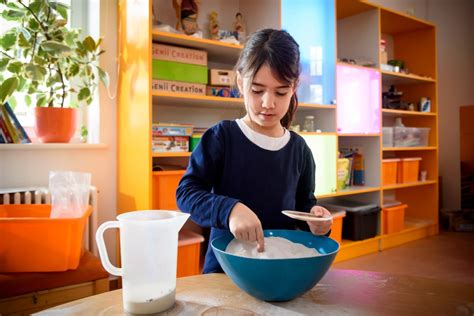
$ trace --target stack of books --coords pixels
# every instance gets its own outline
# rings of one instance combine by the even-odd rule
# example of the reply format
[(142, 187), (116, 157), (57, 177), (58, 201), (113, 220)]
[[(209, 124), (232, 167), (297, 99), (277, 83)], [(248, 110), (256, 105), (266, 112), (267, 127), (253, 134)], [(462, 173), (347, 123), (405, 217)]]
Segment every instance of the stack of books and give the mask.
[(19, 122), (11, 107), (10, 107), (8, 103), (0, 104), (0, 144), (15, 143), (31, 143), (31, 141), (24, 129)]

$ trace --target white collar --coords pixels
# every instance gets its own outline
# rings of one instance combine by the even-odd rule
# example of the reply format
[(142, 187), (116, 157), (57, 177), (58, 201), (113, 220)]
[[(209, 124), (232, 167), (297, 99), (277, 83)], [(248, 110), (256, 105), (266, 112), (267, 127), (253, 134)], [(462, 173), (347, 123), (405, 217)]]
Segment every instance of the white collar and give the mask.
[(272, 137), (259, 133), (255, 131), (244, 122), (243, 118), (235, 120), (241, 130), (246, 137), (252, 142), (258, 146), (264, 149), (272, 151), (277, 151), (284, 147), (289, 141), (291, 136), (288, 130), (284, 128), (284, 134), (279, 137)]

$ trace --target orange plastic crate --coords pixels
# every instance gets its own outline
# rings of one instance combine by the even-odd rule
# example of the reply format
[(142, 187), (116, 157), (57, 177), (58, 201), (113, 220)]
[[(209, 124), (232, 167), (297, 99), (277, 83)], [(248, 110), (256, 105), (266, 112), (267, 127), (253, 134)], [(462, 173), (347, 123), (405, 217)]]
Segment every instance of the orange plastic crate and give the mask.
[(154, 190), (153, 199), (153, 209), (172, 210), (178, 210), (176, 202), (176, 190), (181, 179), (185, 172), (185, 170), (171, 170), (167, 171), (163, 171), (155, 172), (153, 176), (153, 192)]
[(420, 163), (422, 158), (418, 157), (414, 157), (416, 158), (407, 158), (401, 159), (400, 166), (399, 164), (398, 182), (401, 183), (408, 183), (417, 182), (418, 180), (418, 176)]
[(398, 165), (401, 159), (383, 159), (382, 162), (382, 183), (384, 186), (396, 184), (397, 182), (397, 175)]
[(408, 205), (404, 204), (394, 205), (396, 206), (387, 207), (383, 208), (383, 228), (385, 234), (390, 234), (402, 231), (404, 228), (404, 223), (405, 211)]
[(51, 205), (0, 205), (0, 272), (43, 272), (64, 271), (77, 268), (83, 252), (83, 234), (88, 218), (92, 210), (90, 206), (81, 218), (50, 218)]
[(200, 274), (200, 244), (204, 241), (204, 237), (196, 233), (186, 230), (181, 230), (179, 234), (178, 248), (178, 252), (177, 277), (182, 277), (195, 275)]
[(333, 223), (331, 228), (331, 232), (329, 237), (333, 239), (339, 243), (341, 243), (342, 239), (342, 231), (343, 219), (346, 215), (346, 211), (340, 211), (338, 212), (332, 213), (333, 219)]

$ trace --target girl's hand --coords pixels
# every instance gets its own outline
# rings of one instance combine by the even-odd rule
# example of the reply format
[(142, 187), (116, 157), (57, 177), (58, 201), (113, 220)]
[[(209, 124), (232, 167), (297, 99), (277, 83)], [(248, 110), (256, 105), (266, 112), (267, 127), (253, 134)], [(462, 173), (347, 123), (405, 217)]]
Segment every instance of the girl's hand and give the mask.
[[(324, 235), (328, 233), (331, 228), (332, 224), (332, 218), (331, 221), (307, 221), (308, 224), (312, 233), (316, 235)], [(332, 216), (330, 212), (326, 209), (324, 207), (318, 206), (313, 206), (309, 213), (311, 213), (318, 216), (325, 217), (330, 217)]]
[(237, 239), (257, 243), (257, 249), (260, 253), (264, 251), (264, 238), (262, 226), (260, 221), (255, 213), (249, 208), (243, 204), (239, 202), (233, 208), (230, 214), (229, 219), (229, 227), (231, 232)]

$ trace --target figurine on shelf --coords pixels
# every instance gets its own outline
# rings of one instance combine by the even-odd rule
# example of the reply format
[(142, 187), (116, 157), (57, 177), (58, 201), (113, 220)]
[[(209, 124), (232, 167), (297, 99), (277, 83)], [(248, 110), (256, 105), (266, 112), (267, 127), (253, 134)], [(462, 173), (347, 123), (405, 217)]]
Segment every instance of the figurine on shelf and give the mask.
[(177, 21), (176, 28), (179, 31), (183, 31), (187, 35), (192, 35), (198, 31), (198, 26), (197, 22), (198, 14), (198, 5), (197, 1), (193, 0), (173, 0), (173, 6), (176, 12)]
[(213, 11), (210, 14), (209, 26), (209, 30), (210, 34), (212, 40), (219, 40), (219, 24), (217, 18), (217, 12)]
[(245, 39), (246, 35), (246, 29), (245, 24), (243, 20), (242, 14), (239, 12), (235, 15), (234, 30), (235, 32), (237, 36), (236, 36), (240, 43), (243, 43)]

